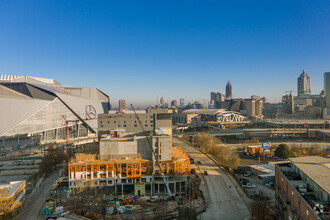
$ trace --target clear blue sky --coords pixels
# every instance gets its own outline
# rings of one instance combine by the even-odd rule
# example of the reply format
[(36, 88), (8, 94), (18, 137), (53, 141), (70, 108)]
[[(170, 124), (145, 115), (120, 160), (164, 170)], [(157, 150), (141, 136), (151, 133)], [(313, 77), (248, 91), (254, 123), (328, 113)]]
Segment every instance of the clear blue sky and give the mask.
[(128, 103), (141, 104), (146, 103), (155, 104), (157, 97), (164, 96), (165, 100), (185, 98), (186, 102), (194, 100), (209, 100), (210, 91), (224, 92), (226, 81), (231, 80), (234, 97), (248, 97), (253, 94), (267, 97), (272, 101), (278, 101), (286, 90), (296, 90), (297, 77), (304, 67), (311, 77), (312, 85), (312, 93), (319, 93), (323, 88), (323, 73), (330, 70), (330, 0), (320, 1), (316, 0), (254, 1), (136, 1), (24, 1), (2, 0), (0, 4), (0, 74), (20, 74), (52, 78), (65, 85), (97, 87), (109, 94), (115, 107), (118, 99), (126, 99)]

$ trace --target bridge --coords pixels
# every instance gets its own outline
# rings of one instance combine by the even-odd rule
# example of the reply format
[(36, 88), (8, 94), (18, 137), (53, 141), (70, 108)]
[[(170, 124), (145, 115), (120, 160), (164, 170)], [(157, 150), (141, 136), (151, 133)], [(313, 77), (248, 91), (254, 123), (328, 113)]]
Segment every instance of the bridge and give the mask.
[[(244, 137), (249, 136), (267, 136), (269, 137), (274, 136), (272, 137), (279, 136), (294, 136), (298, 135), (307, 134), (307, 129), (269, 129), (263, 128), (265, 129), (228, 129), (224, 130), (222, 129), (217, 131), (197, 132), (198, 131), (190, 132), (185, 132), (180, 134), (182, 134), (191, 136), (195, 136), (199, 134), (206, 133), (212, 136), (240, 136)], [(320, 135), (325, 137), (330, 138), (330, 129), (308, 129), (308, 134), (313, 135)]]
[(222, 111), (224, 112), (219, 112), (215, 113), (216, 121), (216, 123), (227, 123), (240, 122), (244, 122), (248, 121), (246, 117), (241, 114), (241, 113), (233, 111)]

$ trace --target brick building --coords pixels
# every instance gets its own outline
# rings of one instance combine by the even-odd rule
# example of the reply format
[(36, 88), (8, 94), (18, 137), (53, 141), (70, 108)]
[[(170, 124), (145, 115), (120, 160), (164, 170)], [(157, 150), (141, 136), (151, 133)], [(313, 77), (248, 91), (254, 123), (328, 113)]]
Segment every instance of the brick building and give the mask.
[(280, 219), (304, 219), (308, 220), (321, 219), (330, 219), (329, 210), (330, 174), (330, 159), (314, 156), (307, 157), (289, 158), (290, 162), (278, 164), (275, 165), (275, 200), (277, 215)]

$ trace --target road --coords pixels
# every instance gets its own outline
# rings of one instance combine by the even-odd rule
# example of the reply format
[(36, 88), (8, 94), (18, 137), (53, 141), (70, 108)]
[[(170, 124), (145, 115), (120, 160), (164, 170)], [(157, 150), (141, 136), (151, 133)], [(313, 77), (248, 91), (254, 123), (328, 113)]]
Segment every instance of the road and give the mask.
[(208, 175), (204, 176), (208, 187), (209, 193), (209, 197), (207, 201), (207, 210), (201, 214), (201, 219), (231, 219), (235, 220), (240, 219), (249, 219), (250, 215), (248, 208), (241, 197), (236, 189), (236, 182), (232, 181), (232, 179), (228, 177), (226, 173), (222, 170), (208, 157), (190, 145), (183, 142), (179, 139), (173, 137), (173, 144), (176, 144), (182, 147), (182, 148), (189, 156), (195, 160), (195, 164), (198, 160), (202, 164), (197, 166), (203, 171), (207, 171)]
[(36, 220), (38, 219), (42, 219), (40, 215), (41, 215), (41, 211), (42, 207), (46, 201), (49, 196), (50, 190), (52, 185), (56, 180), (58, 177), (58, 171), (54, 171), (50, 176), (46, 178), (31, 198), (27, 198), (25, 202), (26, 203), (23, 207), (23, 211), (22, 212), (18, 217), (17, 219), (19, 220), (32, 219)]

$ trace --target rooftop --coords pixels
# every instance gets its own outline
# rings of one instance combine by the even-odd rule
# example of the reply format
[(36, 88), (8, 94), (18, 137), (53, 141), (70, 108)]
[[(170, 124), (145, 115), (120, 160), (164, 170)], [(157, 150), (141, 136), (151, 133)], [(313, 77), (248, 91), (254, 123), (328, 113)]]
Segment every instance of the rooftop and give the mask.
[(317, 184), (329, 194), (330, 194), (330, 159), (317, 156), (308, 156), (310, 157), (305, 157), (289, 158), (290, 161), (298, 168)]
[(275, 166), (272, 164), (262, 164), (260, 165), (252, 165), (248, 166), (254, 169), (256, 169), (260, 171), (268, 174), (275, 175)]
[(225, 112), (225, 110), (223, 109), (187, 109), (189, 110), (185, 110), (181, 113), (190, 114), (198, 114), (213, 115), (219, 112)]
[(8, 196), (4, 195), (0, 195), (0, 199), (1, 198), (11, 197), (18, 189), (25, 181), (23, 180), (21, 181), (12, 181), (8, 184), (6, 184), (0, 185), (0, 189), (7, 190), (9, 190), (9, 192)]

